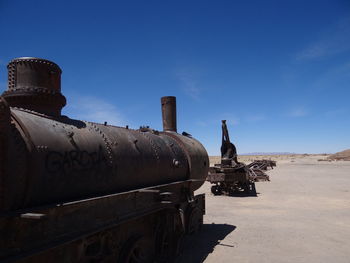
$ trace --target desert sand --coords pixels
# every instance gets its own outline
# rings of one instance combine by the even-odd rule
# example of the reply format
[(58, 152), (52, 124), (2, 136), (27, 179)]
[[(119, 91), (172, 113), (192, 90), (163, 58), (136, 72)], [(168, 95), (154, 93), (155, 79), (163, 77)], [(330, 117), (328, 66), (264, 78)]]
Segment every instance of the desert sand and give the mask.
[[(208, 263), (231, 262), (254, 262), (264, 263), (303, 262), (311, 263), (316, 262), (333, 263), (350, 262), (350, 161), (329, 161), (328, 155), (289, 155), (287, 156), (241, 156), (239, 160), (248, 163), (254, 159), (271, 159), (277, 161), (277, 167), (268, 172), (271, 182), (256, 182), (257, 197), (250, 196), (246, 197), (214, 196), (210, 193), (210, 185), (207, 181), (196, 193), (206, 193), (206, 213), (202, 230), (198, 233), (185, 239), (183, 253), (177, 262), (204, 262)], [(211, 158), (212, 165), (218, 162), (219, 157)]]

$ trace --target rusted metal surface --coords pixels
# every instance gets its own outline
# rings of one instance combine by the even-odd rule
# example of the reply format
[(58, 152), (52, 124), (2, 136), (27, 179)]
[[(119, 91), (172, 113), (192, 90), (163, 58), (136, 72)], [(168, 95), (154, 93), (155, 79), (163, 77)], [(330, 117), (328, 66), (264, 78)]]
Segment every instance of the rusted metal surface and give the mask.
[[(35, 145), (35, 149), (28, 155), (33, 165), (32, 170), (28, 171), (32, 178), (28, 184), (28, 192), (22, 193), (24, 202), (21, 207), (26, 207), (34, 205), (39, 205), (60, 200), (64, 201), (84, 197), (146, 187), (154, 185), (189, 179), (203, 179), (203, 175), (207, 173), (208, 165), (208, 158), (205, 150), (197, 140), (177, 134), (170, 135), (166, 133), (135, 130), (67, 119), (49, 119), (25, 110), (11, 109), (17, 118), (22, 122), (30, 137), (30, 141)], [(79, 180), (79, 184), (72, 183)], [(7, 191), (14, 191), (10, 187)], [(50, 178), (49, 182), (46, 178)]]
[(273, 169), (273, 167), (276, 167), (276, 161), (264, 159), (262, 160), (255, 160), (251, 163), (247, 165), (247, 167), (255, 169), (263, 170), (266, 171), (270, 169)]
[(266, 159), (262, 162), (257, 161), (249, 165), (245, 165), (244, 163), (238, 161), (236, 148), (234, 144), (230, 141), (227, 127), (226, 120), (222, 120), (222, 134), (221, 157), (221, 163), (213, 166), (209, 168), (209, 172), (206, 180), (213, 184), (211, 190), (214, 195), (219, 195), (223, 194), (234, 195), (242, 191), (250, 195), (256, 195), (255, 182), (264, 181), (269, 181), (269, 176), (263, 170), (269, 166), (277, 165), (272, 161), (268, 163)]
[(59, 116), (66, 103), (66, 99), (61, 93), (61, 70), (58, 65), (50, 61), (43, 59), (28, 57), (13, 59), (8, 65), (8, 90), (3, 93), (2, 95), (7, 101), (11, 107), (16, 107), (28, 109), (50, 115)]
[[(189, 179), (203, 179), (203, 175), (207, 173), (208, 165), (207, 153), (200, 143), (194, 139), (174, 133), (172, 136), (167, 133), (148, 131), (143, 131), (73, 120), (62, 117), (46, 118), (39, 114), (23, 109), (12, 108), (12, 114), (17, 117), (12, 118), (22, 133), (31, 137), (24, 136), (24, 140), (30, 141), (35, 147), (32, 151), (27, 150), (27, 157), (26, 161), (32, 164), (25, 177), (30, 174), (26, 192), (17, 193), (22, 196), (23, 204), (17, 208), (22, 208), (35, 205), (41, 205), (59, 200), (64, 201), (79, 198), (146, 187), (154, 185)], [(16, 192), (9, 186), (6, 191)], [(21, 130), (22, 126), (26, 130)]]
[(184, 151), (189, 161), (189, 174), (191, 175), (191, 179), (194, 179), (192, 187), (193, 191), (197, 189), (204, 183), (203, 178), (203, 174), (208, 174), (209, 158), (205, 149), (200, 142), (188, 135), (185, 136), (175, 133), (164, 132), (163, 135), (170, 137), (175, 140), (178, 144)]
[[(195, 232), (203, 222), (204, 207), (204, 196), (200, 195), (194, 196), (194, 191), (202, 185), (208, 172), (209, 160), (205, 148), (196, 140), (190, 136), (176, 133), (176, 97), (163, 97), (162, 101), (164, 132), (159, 132), (148, 127), (137, 130), (71, 119), (59, 114), (66, 101), (60, 91), (60, 68), (51, 61), (31, 58), (18, 58), (9, 63), (9, 88), (0, 99), (0, 262), (98, 262), (102, 261), (111, 262), (168, 262), (175, 258), (181, 237), (186, 232)], [(138, 250), (145, 254), (145, 259), (139, 258)]]

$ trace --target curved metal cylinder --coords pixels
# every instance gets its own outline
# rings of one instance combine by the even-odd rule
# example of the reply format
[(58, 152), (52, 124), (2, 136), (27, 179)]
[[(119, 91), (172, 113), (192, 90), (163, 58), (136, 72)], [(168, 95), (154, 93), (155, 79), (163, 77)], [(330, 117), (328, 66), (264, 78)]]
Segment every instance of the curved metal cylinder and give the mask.
[(57, 116), (61, 114), (61, 109), (66, 105), (66, 98), (61, 93), (61, 74), (62, 72), (58, 65), (50, 61), (43, 59), (28, 57), (23, 57), (12, 60), (8, 65), (8, 90), (3, 93), (3, 96), (12, 107), (17, 107), (31, 110), (45, 114)]
[(10, 142), (13, 149), (17, 145), (22, 149), (16, 154), (13, 150), (7, 154), (19, 160), (16, 164), (18, 168), (12, 167), (18, 171), (14, 175), (11, 170), (0, 176), (7, 179), (2, 181), (3, 196), (8, 196), (0, 201), (0, 210), (15, 209), (66, 201), (125, 191), (190, 179), (202, 180), (193, 184), (193, 189), (197, 188), (204, 182), (208, 168), (208, 156), (203, 146), (194, 139), (174, 133), (162, 133), (149, 129), (134, 130), (118, 127), (74, 120), (64, 117), (51, 118), (25, 110), (11, 108), (11, 117), (16, 134), (11, 132), (12, 138)]

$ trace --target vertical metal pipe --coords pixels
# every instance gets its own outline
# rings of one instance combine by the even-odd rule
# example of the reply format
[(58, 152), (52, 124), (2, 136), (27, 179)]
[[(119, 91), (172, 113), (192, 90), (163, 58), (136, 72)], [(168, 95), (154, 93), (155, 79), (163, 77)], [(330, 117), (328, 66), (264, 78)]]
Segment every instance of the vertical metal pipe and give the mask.
[(170, 131), (177, 132), (177, 128), (176, 109), (176, 97), (172, 96), (161, 97), (162, 118), (163, 124), (163, 130), (166, 131)]

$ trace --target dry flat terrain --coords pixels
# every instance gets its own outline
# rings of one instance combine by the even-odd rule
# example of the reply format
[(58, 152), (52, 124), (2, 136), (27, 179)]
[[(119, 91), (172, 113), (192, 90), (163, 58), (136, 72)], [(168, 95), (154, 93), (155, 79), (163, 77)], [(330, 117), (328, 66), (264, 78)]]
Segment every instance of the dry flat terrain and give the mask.
[[(184, 252), (177, 262), (205, 262), (209, 263), (230, 262), (254, 262), (264, 263), (303, 262), (346, 263), (350, 262), (350, 161), (335, 161), (329, 162), (326, 155), (295, 155), (291, 156), (271, 156), (271, 159), (277, 160), (277, 167), (269, 172), (271, 182), (264, 182), (256, 183), (257, 197), (243, 197), (213, 196), (210, 192), (210, 183), (205, 183), (196, 193), (206, 193), (206, 213), (203, 227), (201, 232), (186, 239), (184, 245)], [(256, 159), (252, 156), (246, 156), (242, 158), (248, 163), (247, 158)]]

